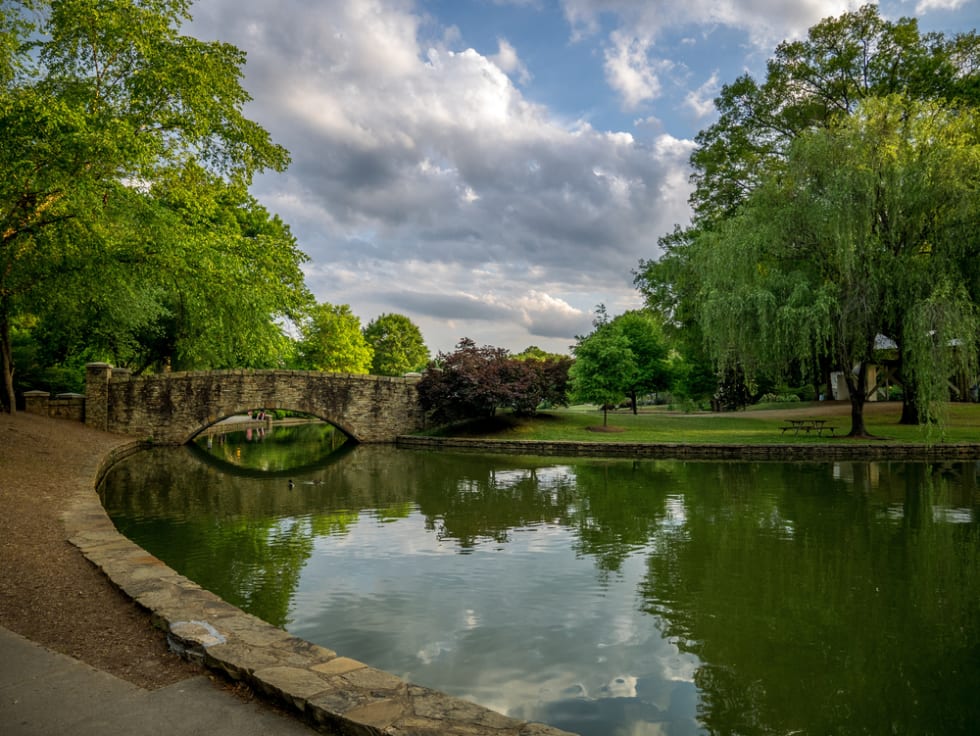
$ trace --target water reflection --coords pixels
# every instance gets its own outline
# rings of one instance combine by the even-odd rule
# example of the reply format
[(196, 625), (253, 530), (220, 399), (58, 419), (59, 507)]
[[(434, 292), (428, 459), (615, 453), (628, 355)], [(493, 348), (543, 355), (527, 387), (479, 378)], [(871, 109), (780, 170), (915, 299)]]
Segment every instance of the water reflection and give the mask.
[(980, 722), (980, 523), (976, 465), (708, 463), (530, 458), (411, 452), (360, 446), (295, 478), (292, 489), (283, 477), (248, 478), (221, 473), (186, 450), (156, 450), (115, 468), (105, 487), (105, 503), (121, 530), (194, 580), (276, 625), (384, 669), (526, 719), (540, 720), (584, 734), (972, 733)]
[(323, 460), (343, 447), (348, 439), (344, 433), (328, 423), (313, 419), (260, 420), (249, 417), (232, 417), (210, 427), (199, 435), (190, 447), (232, 473), (239, 469), (252, 470), (266, 473), (301, 472), (315, 469)]

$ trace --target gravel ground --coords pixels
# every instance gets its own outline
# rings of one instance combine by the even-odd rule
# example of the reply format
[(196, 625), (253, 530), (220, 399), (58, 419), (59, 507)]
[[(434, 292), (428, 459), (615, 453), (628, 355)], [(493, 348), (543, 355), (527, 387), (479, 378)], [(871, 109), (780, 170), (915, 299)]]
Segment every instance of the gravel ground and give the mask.
[(164, 634), (153, 627), (147, 614), (121, 593), (67, 541), (61, 515), (78, 485), (92, 484), (100, 457), (126, 438), (89, 429), (80, 423), (19, 413), (10, 415), (0, 412), (0, 624), (50, 649), (67, 654), (143, 688), (156, 689), (202, 673), (201, 669), (168, 652)]

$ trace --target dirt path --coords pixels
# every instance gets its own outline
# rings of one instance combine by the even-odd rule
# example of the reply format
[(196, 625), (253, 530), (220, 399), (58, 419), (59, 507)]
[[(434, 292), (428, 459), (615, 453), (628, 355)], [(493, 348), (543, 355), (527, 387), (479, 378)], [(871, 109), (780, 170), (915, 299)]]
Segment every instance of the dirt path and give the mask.
[(82, 485), (91, 485), (101, 457), (125, 438), (96, 431), (76, 422), (48, 419), (22, 413), (11, 415), (0, 413), (0, 625), (54, 650), (67, 654), (144, 688), (155, 689), (201, 673), (200, 669), (169, 653), (163, 633), (152, 627), (149, 616), (119, 591), (68, 542), (61, 519), (70, 497)]

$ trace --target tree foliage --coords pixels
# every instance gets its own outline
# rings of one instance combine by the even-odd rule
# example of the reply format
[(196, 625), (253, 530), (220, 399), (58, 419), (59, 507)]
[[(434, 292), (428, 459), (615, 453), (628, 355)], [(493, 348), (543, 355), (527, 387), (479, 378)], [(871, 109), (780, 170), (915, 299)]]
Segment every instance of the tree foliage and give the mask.
[(603, 408), (603, 427), (608, 424), (607, 407), (618, 405), (638, 379), (639, 371), (629, 340), (623, 332), (622, 327), (609, 320), (604, 307), (600, 306), (594, 324), (593, 332), (579, 339), (573, 350), (575, 360), (570, 371), (573, 395), (576, 400), (598, 404)]
[(631, 310), (613, 318), (611, 324), (617, 327), (627, 342), (636, 366), (636, 371), (632, 381), (627, 385), (625, 394), (629, 397), (633, 414), (637, 413), (638, 397), (668, 389), (672, 376), (668, 357), (669, 349), (660, 322), (651, 312), (644, 310)]
[(470, 338), (462, 338), (452, 353), (440, 352), (424, 373), (418, 387), (421, 405), (436, 423), (445, 423), (462, 419), (494, 416), (498, 408), (510, 408), (520, 414), (534, 414), (541, 404), (564, 405), (567, 400), (568, 378), (570, 359), (565, 356), (520, 359), (513, 357), (504, 349), (491, 346), (478, 347)]
[[(648, 306), (664, 316), (666, 328), (679, 331), (688, 345), (684, 352), (697, 353), (695, 344), (703, 339), (701, 299), (704, 286), (698, 262), (713, 239), (735, 237), (731, 230), (748, 204), (757, 216), (763, 204), (758, 191), (769, 186), (801, 138), (822, 131), (838, 128), (873, 100), (898, 95), (911, 102), (924, 102), (949, 111), (976, 110), (980, 100), (980, 39), (974, 31), (953, 36), (920, 32), (916, 19), (884, 20), (873, 4), (834, 18), (827, 18), (811, 28), (805, 39), (780, 43), (761, 82), (746, 74), (724, 87), (716, 102), (718, 121), (697, 135), (698, 147), (692, 155), (695, 217), (691, 225), (661, 238), (662, 257), (641, 262), (634, 276)], [(891, 273), (890, 297), (880, 306), (891, 314), (881, 331), (902, 345), (910, 339), (903, 307), (924, 298), (916, 269)], [(931, 234), (894, 231), (896, 204), (883, 208), (891, 190), (900, 198), (909, 196), (910, 187), (893, 187), (903, 179), (900, 169), (893, 169), (897, 179), (880, 181), (881, 207), (871, 206), (864, 211), (891, 217), (880, 225), (892, 231), (893, 245), (902, 239), (906, 250), (921, 246), (928, 251)], [(804, 346), (802, 335), (818, 339), (806, 326), (796, 339), (797, 363), (807, 372), (829, 371), (832, 362), (827, 340)], [(907, 407), (917, 403), (918, 381), (923, 369), (909, 366), (903, 377)], [(963, 274), (976, 259), (961, 249), (956, 272)], [(854, 163), (832, 151), (834, 161), (846, 168)], [(978, 296), (975, 278), (967, 290), (975, 303)], [(916, 411), (903, 412), (904, 420), (914, 420)], [(913, 218), (905, 218), (905, 225), (914, 230)], [(976, 239), (969, 235), (962, 243), (972, 245)], [(851, 365), (835, 364), (849, 373)], [(726, 355), (728, 363), (742, 356)], [(902, 347), (902, 362), (910, 356)], [(801, 259), (813, 254), (800, 251)], [(910, 276), (904, 286), (899, 279)]]
[[(865, 365), (872, 361), (877, 335), (900, 331), (903, 354), (916, 373), (917, 385), (935, 400), (943, 394), (954, 361), (976, 356), (976, 311), (968, 292), (976, 271), (962, 268), (976, 248), (975, 214), (980, 203), (980, 151), (977, 114), (970, 108), (955, 110), (894, 96), (863, 101), (854, 113), (833, 126), (797, 136), (784, 162), (771, 166), (737, 213), (701, 235), (694, 248), (701, 285), (701, 323), (714, 355), (725, 365), (734, 357), (770, 368), (783, 368), (792, 360), (829, 354), (844, 371), (852, 403), (852, 435), (864, 435), (863, 404), (872, 387), (865, 385)], [(922, 409), (935, 418), (937, 401), (929, 400)]]
[[(256, 171), (285, 169), (289, 155), (241, 111), (250, 98), (240, 83), (244, 54), (229, 44), (201, 41), (179, 33), (190, 4), (183, 0), (41, 0), (5, 3), (0, 9), (0, 112), (2, 178), (0, 182), (0, 369), (4, 381), (3, 404), (13, 407), (13, 368), (10, 340), (11, 322), (20, 315), (39, 314), (51, 330), (70, 314), (78, 333), (93, 336), (95, 347), (145, 367), (169, 359), (192, 367), (269, 361), (279, 338), (268, 325), (302, 306), (307, 297), (298, 267), (303, 259), (287, 229), (249, 199), (246, 189)], [(61, 297), (79, 307), (70, 313), (56, 303)]]
[(305, 369), (341, 373), (366, 374), (370, 372), (373, 350), (367, 342), (361, 329), (360, 321), (347, 304), (339, 305), (321, 303), (312, 308), (299, 324), (301, 335), (297, 348), (300, 363)]
[(382, 315), (369, 322), (364, 329), (364, 338), (374, 351), (370, 372), (376, 375), (398, 376), (408, 372), (421, 371), (429, 361), (429, 352), (424, 342), (420, 329), (407, 316), (392, 313)]
[(852, 114), (863, 99), (901, 94), (912, 99), (944, 101), (975, 106), (980, 102), (980, 39), (973, 31), (948, 37), (938, 33), (921, 33), (916, 18), (902, 18), (894, 22), (881, 18), (877, 5), (869, 4), (857, 10), (823, 20), (810, 29), (805, 39), (780, 43), (768, 63), (765, 80), (758, 82), (747, 73), (724, 87), (715, 102), (719, 115), (718, 121), (699, 133), (693, 158), (695, 191), (691, 199), (700, 220), (730, 215), (759, 184), (771, 161), (783, 157), (797, 135), (809, 129), (830, 127), (838, 118)]

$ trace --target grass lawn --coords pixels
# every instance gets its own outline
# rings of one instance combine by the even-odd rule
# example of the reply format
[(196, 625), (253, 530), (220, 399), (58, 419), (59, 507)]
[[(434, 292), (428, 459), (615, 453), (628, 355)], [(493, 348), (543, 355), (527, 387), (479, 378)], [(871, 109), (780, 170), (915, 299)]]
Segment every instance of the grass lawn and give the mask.
[[(545, 411), (534, 418), (519, 418), (508, 414), (443, 429), (432, 433), (442, 436), (462, 436), (475, 438), (564, 441), (766, 444), (884, 442), (920, 443), (935, 442), (980, 442), (980, 404), (953, 403), (949, 405), (949, 420), (943, 435), (935, 426), (928, 435), (925, 427), (898, 425), (901, 407), (899, 402), (868, 403), (865, 409), (865, 425), (878, 440), (856, 440), (843, 437), (850, 430), (850, 405), (845, 401), (758, 405), (744, 411), (724, 413), (670, 411), (662, 407), (642, 409), (637, 417), (624, 408), (608, 413), (608, 429), (602, 431), (602, 411), (586, 407)], [(836, 437), (781, 431), (790, 418), (824, 418), (836, 431)]]

